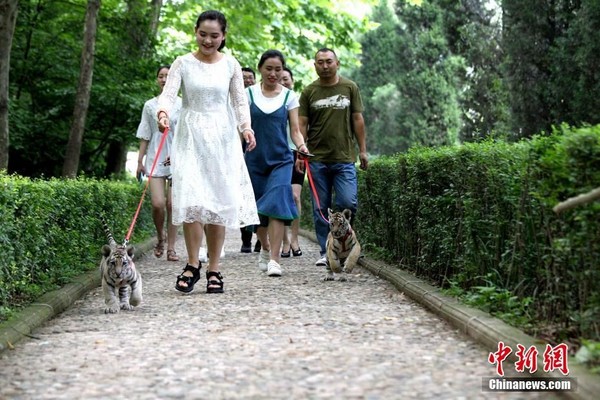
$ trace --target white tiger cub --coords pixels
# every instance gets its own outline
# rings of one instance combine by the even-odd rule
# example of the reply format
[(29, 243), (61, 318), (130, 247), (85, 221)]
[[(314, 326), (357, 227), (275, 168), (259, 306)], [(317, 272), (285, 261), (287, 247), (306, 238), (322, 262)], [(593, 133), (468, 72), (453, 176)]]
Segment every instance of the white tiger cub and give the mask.
[[(328, 215), (330, 230), (327, 238), (326, 247), (326, 254), (327, 264), (326, 268), (327, 274), (324, 279), (326, 281), (334, 280), (334, 273), (351, 273), (360, 257), (361, 247), (350, 224), (350, 220), (352, 213), (349, 209), (345, 209), (341, 212), (334, 212), (328, 208)], [(345, 281), (347, 277), (341, 276), (339, 281)]]
[(134, 306), (138, 306), (142, 301), (142, 276), (137, 272), (133, 259), (134, 251), (134, 247), (130, 245), (126, 246), (117, 244), (109, 228), (104, 219), (102, 220), (108, 241), (102, 248), (102, 259), (100, 265), (100, 270), (104, 297), (106, 307), (104, 313), (118, 313), (121, 309), (126, 310), (132, 310)]

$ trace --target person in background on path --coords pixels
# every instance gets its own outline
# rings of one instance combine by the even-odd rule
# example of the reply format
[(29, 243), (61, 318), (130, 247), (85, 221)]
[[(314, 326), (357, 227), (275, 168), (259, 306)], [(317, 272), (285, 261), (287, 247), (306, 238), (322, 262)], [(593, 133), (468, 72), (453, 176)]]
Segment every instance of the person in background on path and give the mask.
[[(169, 155), (174, 133), (170, 130), (164, 142), (161, 152), (157, 154), (162, 137), (162, 133), (158, 130), (155, 118), (158, 108), (158, 96), (145, 102), (140, 123), (137, 130), (136, 137), (140, 139), (140, 143), (138, 155), (137, 176), (149, 175), (156, 158), (156, 163), (149, 183), (152, 207), (152, 218), (156, 229), (158, 242), (154, 248), (154, 255), (160, 259), (164, 253), (165, 239), (167, 243), (167, 260), (177, 262), (179, 258), (175, 250), (175, 244), (178, 227), (172, 224), (172, 216), (170, 167), (164, 163)], [(159, 94), (162, 93), (170, 68), (169, 64), (158, 68), (156, 80), (159, 88)], [(172, 109), (172, 127), (176, 125), (181, 105), (181, 98), (177, 96)], [(165, 214), (167, 226), (165, 238)]]
[(219, 263), (225, 237), (226, 227), (236, 228), (259, 223), (254, 195), (240, 143), (240, 136), (246, 143), (248, 155), (254, 150), (256, 143), (251, 125), (248, 102), (244, 90), (241, 67), (236, 59), (221, 52), (225, 45), (227, 32), (227, 20), (221, 12), (212, 10), (201, 13), (197, 20), (194, 31), (198, 49), (193, 52), (177, 57), (173, 63), (163, 91), (159, 98), (157, 117), (160, 130), (169, 129), (170, 120), (179, 90), (183, 88), (183, 104), (174, 135), (170, 160), (172, 165), (173, 187), (173, 224), (183, 224), (188, 261), (181, 274), (177, 276), (175, 288), (183, 293), (190, 293), (199, 279), (201, 267), (199, 256), (203, 225), (205, 228), (209, 257), (206, 293), (224, 293), (224, 284)]
[[(244, 228), (240, 228), (241, 234), (242, 244), (240, 252), (245, 253), (252, 253), (252, 239), (253, 233), (249, 226)], [(248, 67), (243, 67), (242, 72), (244, 80), (244, 87), (246, 88), (255, 84), (255, 79), (256, 77), (255, 72), (252, 68)], [(260, 240), (257, 239), (255, 246), (255, 252), (260, 252), (261, 246)], [(241, 145), (245, 148), (244, 144)]]
[[(328, 267), (325, 255), (326, 251), (326, 241), (329, 229), (328, 223), (325, 219), (328, 214), (328, 208), (332, 208), (332, 199), (335, 191), (335, 208), (339, 210), (350, 209), (354, 218), (358, 205), (356, 159), (356, 148), (358, 144), (360, 169), (366, 170), (368, 166), (365, 125), (362, 113), (363, 105), (358, 87), (354, 82), (339, 75), (338, 71), (340, 63), (334, 51), (328, 48), (322, 48), (316, 52), (314, 65), (318, 78), (303, 90), (300, 98), (299, 119), (300, 129), (314, 155), (310, 160), (310, 169), (320, 204), (320, 210), (313, 194), (313, 217), (316, 234), (320, 247), (320, 257), (315, 265)], [(296, 165), (303, 167), (303, 163), (299, 160)]]
[(254, 152), (246, 153), (245, 157), (254, 190), (261, 225), (257, 229), (257, 235), (263, 247), (259, 255), (258, 268), (269, 276), (281, 276), (280, 253), (284, 230), (284, 225), (289, 225), (298, 216), (290, 183), (293, 169), (293, 156), (288, 144), (287, 135), (287, 128), (289, 124), (291, 139), (299, 150), (308, 153), (308, 149), (300, 132), (298, 122), (298, 97), (294, 92), (279, 84), (280, 76), (285, 66), (284, 56), (278, 50), (268, 50), (262, 55), (258, 64), (258, 69), (261, 76), (261, 82), (246, 89), (250, 105), (252, 127), (256, 134), (257, 146)]
[(248, 67), (243, 67), (242, 70), (244, 85), (245, 89), (246, 88), (255, 84), (256, 83), (255, 81), (256, 77), (255, 76), (255, 72), (252, 68)]
[[(281, 253), (281, 257), (290, 257), (290, 253), (296, 256), (302, 256), (302, 251), (299, 246), (298, 233), (299, 235), (300, 218), (292, 220), (291, 229), (286, 226), (284, 232), (282, 248)], [(292, 177), (291, 182), (294, 200), (298, 213), (299, 217), (301, 213), (301, 194), (302, 188), (305, 178), (305, 170), (300, 171), (294, 166), (297, 159), (297, 153), (294, 151), (294, 165), (292, 169)], [(292, 71), (288, 67), (284, 67), (281, 75), (280, 84), (289, 89), (289, 90), (293, 90), (294, 83)], [(291, 149), (295, 151), (296, 147), (291, 139), (290, 133), (288, 128), (288, 143)]]

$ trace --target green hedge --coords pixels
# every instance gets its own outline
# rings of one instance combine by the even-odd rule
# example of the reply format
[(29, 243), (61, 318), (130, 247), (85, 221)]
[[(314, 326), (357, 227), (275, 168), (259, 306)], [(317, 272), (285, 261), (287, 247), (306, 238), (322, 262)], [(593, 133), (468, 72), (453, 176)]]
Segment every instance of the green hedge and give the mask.
[(489, 142), (452, 147), (413, 149), (406, 154), (383, 158), (372, 162), (368, 170), (359, 174), (359, 212), (356, 224), (363, 246), (368, 252), (377, 253), (439, 286), (488, 296), (488, 303), (506, 301), (521, 305), (533, 320), (541, 321), (559, 337), (580, 336), (600, 340), (600, 227), (598, 220), (600, 203), (587, 204), (557, 216), (551, 209), (558, 202), (600, 186), (600, 126), (577, 129), (562, 127), (551, 135), (517, 143)]
[[(142, 187), (135, 182), (101, 181), (82, 178), (74, 180), (36, 180), (0, 173), (0, 246), (2, 253), (0, 260), (0, 321), (6, 318), (13, 307), (26, 303), (43, 293), (69, 282), (75, 275), (97, 268), (100, 258), (100, 250), (106, 239), (99, 216), (104, 214), (118, 242), (125, 237), (142, 193)], [(149, 201), (145, 201), (130, 242), (146, 238), (153, 232)]]

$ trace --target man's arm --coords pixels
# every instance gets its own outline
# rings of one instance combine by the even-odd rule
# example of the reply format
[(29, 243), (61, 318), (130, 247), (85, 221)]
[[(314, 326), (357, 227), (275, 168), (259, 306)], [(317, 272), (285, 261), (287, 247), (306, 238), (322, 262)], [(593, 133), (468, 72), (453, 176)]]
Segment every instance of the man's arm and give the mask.
[(360, 168), (364, 170), (368, 169), (368, 158), (366, 144), (366, 133), (364, 119), (362, 113), (358, 112), (352, 114), (353, 128), (359, 147)]
[[(304, 140), (304, 143), (307, 143), (308, 118), (309, 117), (303, 116), (298, 116), (298, 120), (299, 130)], [(304, 165), (304, 160), (300, 157), (298, 157), (295, 164), (296, 170), (300, 172), (304, 171), (305, 163)]]
[(298, 120), (300, 132), (301, 133), (303, 137), (305, 142), (307, 141), (308, 120), (308, 117), (304, 116), (298, 116)]

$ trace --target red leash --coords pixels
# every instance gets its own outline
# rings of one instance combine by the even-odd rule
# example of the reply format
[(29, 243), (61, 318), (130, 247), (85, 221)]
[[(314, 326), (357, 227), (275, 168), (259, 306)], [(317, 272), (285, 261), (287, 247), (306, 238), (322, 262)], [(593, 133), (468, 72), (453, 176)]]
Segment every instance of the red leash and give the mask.
[(148, 178), (134, 216), (125, 239), (124, 243), (125, 247), (128, 243), (132, 233), (141, 209), (145, 195), (154, 171), (159, 156), (162, 150), (165, 141), (169, 131), (168, 128), (163, 132), (160, 143), (149, 174), (148, 173)]
[[(303, 159), (309, 182), (312, 192), (318, 207), (319, 213), (321, 217), (325, 223), (329, 224), (329, 219), (325, 218), (321, 210), (321, 207), (319, 197), (315, 187), (309, 165), (308, 157), (304, 157)], [(301, 154), (303, 153), (299, 153), (297, 154)]]

